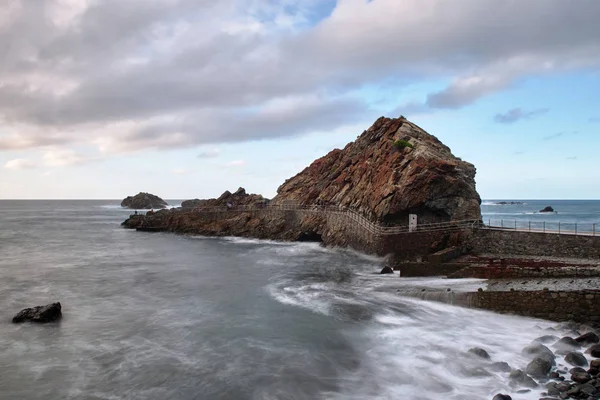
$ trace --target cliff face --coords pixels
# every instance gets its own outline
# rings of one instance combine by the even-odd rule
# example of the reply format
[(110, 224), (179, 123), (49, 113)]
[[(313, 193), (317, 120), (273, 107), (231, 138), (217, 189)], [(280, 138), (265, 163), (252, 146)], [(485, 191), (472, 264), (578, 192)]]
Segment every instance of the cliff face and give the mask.
[[(329, 204), (347, 206), (383, 223), (408, 224), (408, 214), (417, 214), (421, 222), (449, 220), (480, 219), (480, 198), (475, 188), (475, 166), (452, 155), (450, 149), (433, 136), (403, 118), (391, 119), (381, 117), (370, 128), (342, 150), (337, 149), (315, 161), (303, 171), (280, 186), (273, 202), (295, 201), (304, 204)], [(408, 142), (412, 147), (394, 144), (399, 140)]]

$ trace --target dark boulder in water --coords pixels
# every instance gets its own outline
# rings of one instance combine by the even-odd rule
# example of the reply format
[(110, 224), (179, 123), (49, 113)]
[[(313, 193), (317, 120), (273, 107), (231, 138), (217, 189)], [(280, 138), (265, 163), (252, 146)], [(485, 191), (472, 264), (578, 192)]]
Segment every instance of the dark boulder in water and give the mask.
[(58, 320), (62, 317), (61, 306), (60, 302), (44, 305), (31, 308), (24, 309), (14, 316), (12, 320), (13, 323), (31, 322), (42, 323), (46, 323)]
[(555, 356), (553, 352), (547, 347), (539, 343), (536, 342), (529, 346), (528, 346), (522, 350), (522, 354), (527, 356), (540, 357), (548, 361), (553, 365), (555, 365)]
[(579, 352), (569, 352), (565, 357), (565, 361), (571, 365), (578, 366), (585, 366), (589, 365), (587, 360), (583, 354)]
[(380, 274), (392, 274), (394, 273), (393, 269), (389, 266), (385, 266), (381, 271)]
[(510, 395), (504, 394), (498, 394), (494, 396), (492, 400), (512, 400), (512, 397)]
[(600, 344), (595, 344), (591, 346), (585, 351), (585, 353), (590, 354), (591, 354), (591, 356), (596, 358), (600, 358)]
[(555, 211), (551, 206), (547, 206), (538, 212), (542, 213), (546, 213), (555, 212)]
[(553, 344), (553, 346), (556, 350), (556, 353), (564, 355), (572, 351), (578, 350), (582, 346), (574, 339), (567, 336), (560, 339), (560, 340)]
[(584, 345), (592, 344), (600, 342), (600, 338), (595, 333), (591, 332), (588, 332), (584, 334), (576, 338), (575, 337), (575, 341)]
[(539, 385), (529, 376), (521, 370), (517, 369), (512, 371), (509, 375), (510, 387), (524, 387), (535, 388)]
[(571, 380), (578, 383), (585, 383), (591, 380), (591, 376), (586, 372), (576, 372), (571, 375)]
[(478, 357), (485, 359), (490, 359), (490, 357), (486, 350), (476, 347), (468, 350), (468, 352)]
[(504, 362), (496, 362), (492, 364), (491, 364), (490, 368), (495, 371), (504, 372), (510, 372), (512, 369), (508, 363)]
[(542, 356), (538, 356), (526, 366), (526, 373), (536, 378), (543, 378), (547, 377), (552, 367), (551, 361), (546, 358)]

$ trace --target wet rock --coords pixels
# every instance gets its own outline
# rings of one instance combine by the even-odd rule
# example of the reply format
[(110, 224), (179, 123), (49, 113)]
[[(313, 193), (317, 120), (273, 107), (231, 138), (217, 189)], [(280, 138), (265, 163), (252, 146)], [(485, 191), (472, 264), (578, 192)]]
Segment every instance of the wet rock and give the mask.
[(546, 207), (542, 209), (538, 212), (543, 213), (555, 212), (555, 210), (550, 206), (546, 206)]
[(481, 358), (486, 359), (491, 359), (491, 358), (487, 352), (487, 351), (481, 348), (476, 347), (468, 350), (468, 352)]
[(511, 368), (509, 364), (505, 362), (495, 362), (490, 365), (490, 369), (500, 372), (510, 372), (511, 370)]
[(590, 366), (591, 368), (600, 369), (600, 359), (595, 359), (590, 362)]
[(585, 372), (587, 371), (583, 368), (579, 367), (573, 367), (575, 368), (571, 368), (569, 371), (570, 374), (581, 372)]
[(572, 351), (578, 350), (581, 346), (576, 340), (571, 337), (566, 336), (562, 338), (552, 345), (556, 349), (556, 353), (564, 355)]
[(591, 380), (591, 376), (586, 372), (576, 372), (571, 375), (571, 380), (578, 383), (585, 383)]
[(589, 365), (587, 360), (583, 354), (579, 352), (569, 352), (565, 357), (565, 361), (571, 365), (580, 366), (585, 366)]
[(521, 370), (517, 369), (512, 371), (509, 375), (509, 379), (511, 387), (523, 387), (536, 388), (538, 385), (534, 380)]
[(492, 400), (512, 400), (512, 397), (510, 395), (506, 394), (498, 394), (494, 396)]
[(600, 338), (595, 333), (591, 332), (588, 332), (576, 338), (574, 340), (583, 345), (588, 345), (600, 342)]
[(592, 368), (588, 369), (587, 371), (591, 376), (595, 376), (596, 377), (600, 373), (600, 369)]
[(591, 354), (591, 356), (596, 358), (600, 358), (600, 344), (596, 344), (591, 346), (584, 352), (587, 354)]
[(588, 383), (584, 383), (586, 384), (577, 385), (577, 387), (580, 393), (581, 393), (588, 396), (594, 395), (598, 390), (592, 385)]
[(14, 316), (12, 320), (13, 323), (31, 322), (42, 323), (46, 323), (58, 320), (62, 317), (61, 308), (60, 302), (44, 305), (31, 308), (24, 309)]
[(385, 266), (381, 271), (380, 274), (392, 274), (394, 273), (393, 269), (389, 266)]
[(549, 374), (549, 378), (554, 379), (559, 379), (560, 377), (559, 373), (555, 371), (554, 371)]
[(533, 377), (538, 378), (543, 378), (547, 377), (552, 367), (552, 363), (546, 358), (538, 356), (532, 361), (527, 365), (525, 372)]
[(562, 393), (567, 391), (571, 388), (571, 384), (570, 384), (566, 382), (560, 382), (555, 385), (555, 387), (558, 391)]
[(554, 335), (545, 335), (534, 339), (534, 342), (538, 342), (544, 344), (554, 343), (559, 340), (559, 337), (558, 337)]
[(543, 358), (548, 361), (553, 365), (555, 365), (555, 356), (553, 352), (547, 347), (540, 343), (534, 342), (534, 343), (526, 347), (522, 350), (522, 354), (526, 356), (530, 356), (532, 358), (539, 357)]

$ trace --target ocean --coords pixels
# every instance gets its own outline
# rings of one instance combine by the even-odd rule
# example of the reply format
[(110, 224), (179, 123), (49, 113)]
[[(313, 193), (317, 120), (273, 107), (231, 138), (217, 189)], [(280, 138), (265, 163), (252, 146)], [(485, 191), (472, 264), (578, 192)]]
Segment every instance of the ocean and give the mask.
[[(484, 200), (481, 207), (483, 222), (488, 225), (499, 227), (525, 229), (549, 230), (600, 234), (600, 200)], [(552, 208), (555, 212), (539, 212), (548, 206)]]
[[(470, 347), (484, 347), (493, 362), (507, 361), (513, 368), (524, 368), (528, 362), (520, 352), (536, 338), (549, 333), (562, 336), (568, 328), (549, 321), (486, 312), (403, 296), (421, 287), (471, 291), (486, 285), (482, 280), (411, 279), (379, 274), (381, 259), (346, 250), (324, 248), (312, 243), (286, 243), (235, 238), (192, 237), (125, 230), (119, 226), (130, 212), (108, 201), (0, 201), (0, 302), (3, 306), (0, 327), (0, 399), (342, 399), (489, 400), (498, 392), (511, 393), (514, 399), (539, 399), (542, 387), (520, 394), (508, 385), (508, 373), (492, 369), (490, 362), (468, 354)], [(64, 316), (60, 322), (45, 325), (11, 324), (11, 317), (23, 308), (61, 301)], [(599, 202), (591, 202), (587, 210), (578, 209), (576, 203), (552, 201), (548, 204), (575, 221), (595, 221)], [(536, 218), (526, 212), (540, 208), (537, 202), (519, 206), (484, 206), (484, 215)]]

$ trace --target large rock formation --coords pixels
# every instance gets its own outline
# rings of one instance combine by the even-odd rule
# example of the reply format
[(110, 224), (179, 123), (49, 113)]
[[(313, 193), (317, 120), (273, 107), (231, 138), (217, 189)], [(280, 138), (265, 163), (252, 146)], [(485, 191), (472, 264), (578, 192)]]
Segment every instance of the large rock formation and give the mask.
[[(356, 247), (360, 250), (383, 253), (389, 252), (392, 242), (377, 247), (373, 236), (360, 229), (356, 221), (343, 220), (344, 216), (331, 218), (322, 213), (309, 211), (295, 212), (263, 207), (268, 203), (273, 206), (295, 204), (303, 206), (331, 205), (353, 210), (380, 225), (408, 225), (408, 214), (417, 214), (420, 223), (460, 220), (480, 220), (480, 198), (475, 189), (475, 167), (453, 156), (449, 149), (436, 138), (403, 118), (396, 119), (380, 118), (375, 124), (342, 150), (337, 149), (315, 161), (303, 171), (280, 186), (277, 195), (270, 202), (259, 195), (248, 195), (242, 187), (234, 193), (226, 192), (217, 199), (184, 201), (180, 209), (160, 211), (152, 215), (137, 215), (124, 222), (123, 226), (147, 230), (219, 236), (230, 235), (289, 240), (299, 240), (303, 238), (320, 239), (327, 244)], [(435, 251), (458, 242), (455, 234), (453, 239), (449, 237), (431, 239), (431, 245), (424, 252)], [(261, 211), (246, 212), (242, 206), (253, 206)], [(207, 206), (218, 211), (209, 213), (203, 211)]]
[(126, 208), (135, 209), (160, 209), (165, 208), (169, 205), (164, 200), (157, 196), (149, 193), (141, 192), (134, 196), (128, 196), (121, 202), (121, 206)]
[(280, 186), (273, 202), (294, 200), (302, 204), (332, 204), (346, 206), (381, 222), (397, 224), (407, 224), (409, 214), (417, 214), (420, 221), (461, 220), (480, 220), (480, 199), (475, 187), (475, 167), (453, 155), (448, 147), (419, 127), (403, 118), (393, 119), (381, 117), (354, 142), (348, 144), (343, 150), (337, 149), (315, 161), (303, 171)]

